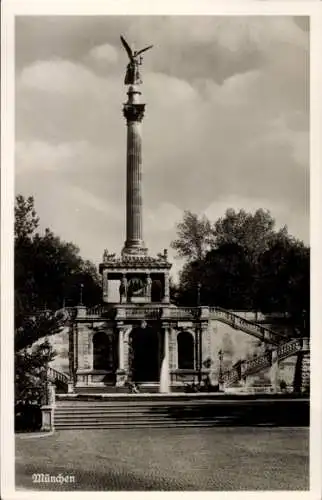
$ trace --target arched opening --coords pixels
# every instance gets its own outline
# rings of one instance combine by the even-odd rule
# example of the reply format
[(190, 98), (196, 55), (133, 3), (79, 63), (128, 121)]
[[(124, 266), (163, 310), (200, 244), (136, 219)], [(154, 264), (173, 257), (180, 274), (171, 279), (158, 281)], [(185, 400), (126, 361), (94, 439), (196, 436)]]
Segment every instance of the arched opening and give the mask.
[(112, 371), (114, 368), (114, 358), (113, 339), (108, 335), (104, 332), (97, 332), (93, 337), (93, 370)]
[(178, 354), (178, 369), (194, 369), (194, 339), (192, 333), (185, 331), (183, 331), (178, 334), (177, 338)]
[(132, 376), (132, 380), (136, 382), (155, 382), (159, 380), (160, 364), (159, 337), (157, 332), (150, 328), (137, 328), (131, 332), (130, 337), (130, 365)]
[(151, 292), (151, 302), (160, 303), (162, 300), (162, 296), (163, 292), (162, 288), (162, 284), (160, 280), (154, 280), (152, 281)]

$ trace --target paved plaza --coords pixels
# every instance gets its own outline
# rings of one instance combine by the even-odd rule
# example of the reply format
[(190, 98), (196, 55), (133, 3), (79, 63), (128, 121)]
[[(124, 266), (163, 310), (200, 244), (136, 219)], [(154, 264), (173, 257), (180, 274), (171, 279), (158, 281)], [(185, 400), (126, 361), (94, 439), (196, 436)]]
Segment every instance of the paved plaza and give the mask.
[[(44, 437), (33, 437), (26, 435), (16, 435), (16, 487), (20, 489), (64, 490), (149, 491), (153, 490), (174, 491), (210, 490), (214, 491), (237, 490), (304, 490), (309, 488), (309, 428), (216, 427), (214, 428), (160, 429), (149, 428), (105, 430), (63, 431)], [(32, 483), (32, 475), (36, 473), (41, 474), (75, 476), (75, 483)]]

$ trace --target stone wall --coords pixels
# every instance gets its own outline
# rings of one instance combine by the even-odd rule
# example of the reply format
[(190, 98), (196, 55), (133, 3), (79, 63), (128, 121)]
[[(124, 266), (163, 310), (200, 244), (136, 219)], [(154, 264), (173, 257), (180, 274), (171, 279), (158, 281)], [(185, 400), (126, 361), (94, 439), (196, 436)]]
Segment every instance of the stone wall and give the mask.
[[(216, 320), (210, 320), (208, 324), (202, 333), (202, 362), (210, 358), (212, 362), (211, 371), (211, 378), (213, 383), (218, 382), (219, 368), (219, 351), (223, 352), (222, 371), (230, 369), (236, 361), (262, 354), (265, 346), (261, 341), (252, 336)], [(92, 366), (92, 337), (94, 333), (91, 323), (78, 323), (77, 328), (78, 370), (90, 370)], [(66, 326), (62, 332), (48, 338), (57, 354), (51, 365), (55, 369), (68, 374), (69, 370), (68, 349), (69, 330)], [(290, 387), (294, 381), (294, 373), (296, 361), (296, 355), (280, 362), (278, 379), (285, 381)], [(177, 329), (171, 328), (169, 339), (170, 355), (170, 370), (177, 369)], [(131, 329), (130, 325), (122, 328), (128, 333), (124, 335), (124, 369), (128, 369), (128, 334)], [(263, 370), (262, 373), (250, 377), (251, 384), (262, 384), (264, 380), (268, 380), (269, 374), (267, 370)], [(242, 313), (249, 319), (255, 319), (254, 313)], [(277, 324), (266, 325), (277, 331)], [(193, 332), (195, 328), (187, 328), (187, 330)], [(44, 340), (40, 339), (38, 343)]]

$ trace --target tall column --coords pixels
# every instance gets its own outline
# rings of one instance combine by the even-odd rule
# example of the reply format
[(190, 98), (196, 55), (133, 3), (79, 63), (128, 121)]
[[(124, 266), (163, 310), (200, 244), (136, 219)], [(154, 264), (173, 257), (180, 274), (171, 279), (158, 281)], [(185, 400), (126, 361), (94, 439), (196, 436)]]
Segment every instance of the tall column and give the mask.
[(104, 302), (108, 302), (108, 271), (106, 268), (103, 272), (102, 276), (103, 280), (103, 300)]
[(169, 303), (170, 301), (170, 286), (169, 273), (166, 272), (164, 275), (164, 293), (163, 302), (165, 303)]
[(146, 254), (143, 241), (142, 218), (142, 194), (141, 190), (142, 178), (142, 161), (141, 122), (144, 116), (145, 104), (140, 104), (140, 98), (141, 92), (136, 89), (136, 87), (131, 85), (128, 92), (128, 100), (123, 109), (124, 115), (127, 121), (127, 186), (126, 209), (126, 239), (123, 253), (132, 254)]
[(124, 370), (124, 336), (122, 328), (120, 331), (119, 329), (118, 342), (118, 353), (119, 359), (118, 366), (119, 370)]
[(124, 326), (119, 326), (117, 327), (118, 335), (118, 368), (116, 372), (116, 386), (120, 387), (125, 385), (126, 378), (125, 369), (124, 370), (125, 364), (125, 360), (124, 339)]

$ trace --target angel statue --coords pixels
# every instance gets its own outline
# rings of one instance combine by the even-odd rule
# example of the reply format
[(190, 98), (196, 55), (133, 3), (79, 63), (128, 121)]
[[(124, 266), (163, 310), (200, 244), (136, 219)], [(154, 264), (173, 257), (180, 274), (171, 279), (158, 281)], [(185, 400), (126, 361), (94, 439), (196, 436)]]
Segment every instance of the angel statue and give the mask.
[(142, 49), (137, 51), (131, 49), (131, 48), (126, 41), (123, 36), (120, 36), (121, 41), (128, 55), (130, 61), (127, 66), (127, 69), (124, 82), (125, 85), (131, 85), (142, 84), (141, 76), (139, 70), (139, 66), (142, 65), (143, 59), (141, 54), (146, 51), (152, 48), (153, 44)]

